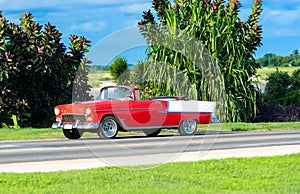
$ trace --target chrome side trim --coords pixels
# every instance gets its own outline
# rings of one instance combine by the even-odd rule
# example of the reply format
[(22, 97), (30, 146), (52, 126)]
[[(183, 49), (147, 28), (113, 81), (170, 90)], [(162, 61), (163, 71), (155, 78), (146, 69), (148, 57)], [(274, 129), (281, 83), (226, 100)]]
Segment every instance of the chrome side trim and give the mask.
[(128, 127), (125, 122), (125, 119), (121, 119), (121, 121), (120, 121), (123, 128), (124, 129), (127, 131), (136, 131), (140, 130), (153, 129), (167, 128), (171, 129), (178, 128), (177, 124), (176, 126), (151, 126), (141, 127), (143, 126), (139, 127)]

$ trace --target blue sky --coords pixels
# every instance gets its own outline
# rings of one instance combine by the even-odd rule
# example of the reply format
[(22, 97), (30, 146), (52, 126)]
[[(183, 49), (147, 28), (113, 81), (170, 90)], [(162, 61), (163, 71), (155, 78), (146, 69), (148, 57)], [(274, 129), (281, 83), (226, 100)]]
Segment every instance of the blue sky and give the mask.
[[(102, 58), (96, 63), (109, 63), (117, 55), (123, 55), (128, 61), (128, 63), (135, 63), (137, 59), (142, 59), (144, 55), (144, 48), (145, 44), (141, 39), (134, 41), (127, 31), (136, 31), (137, 22), (141, 19), (142, 12), (151, 8), (151, 0), (83, 0), (85, 1), (73, 0), (0, 0), (0, 9), (5, 17), (12, 22), (19, 23), (20, 15), (25, 12), (31, 12), (35, 18), (34, 20), (41, 24), (45, 24), (49, 22), (56, 26), (59, 31), (63, 34), (63, 42), (67, 44), (69, 35), (74, 34), (86, 37), (92, 41), (91, 53), (86, 57), (97, 60), (93, 58)], [(300, 0), (264, 0), (263, 5), (263, 12), (259, 21), (263, 26), (263, 46), (258, 49), (255, 57), (261, 57), (267, 53), (273, 53), (279, 55), (289, 55), (296, 49), (300, 49)], [(246, 20), (251, 10), (252, 0), (240, 0), (242, 7), (240, 18)], [(128, 42), (119, 47), (121, 39), (113, 43), (106, 40), (113, 40), (120, 35)], [(108, 47), (112, 51), (108, 54)]]

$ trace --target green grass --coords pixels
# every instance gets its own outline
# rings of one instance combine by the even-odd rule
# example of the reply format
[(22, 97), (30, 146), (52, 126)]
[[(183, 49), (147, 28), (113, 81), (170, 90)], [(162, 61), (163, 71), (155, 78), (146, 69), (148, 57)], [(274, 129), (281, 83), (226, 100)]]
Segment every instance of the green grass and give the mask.
[(136, 170), (128, 168), (109, 167), (85, 170), (81, 170), (62, 172), (17, 174), (15, 173), (0, 173), (0, 183), (1, 193), (11, 193), (15, 194), (22, 193), (70, 193), (74, 194), (89, 193), (179, 193), (225, 193), (296, 193), (300, 193), (300, 186), (299, 182), (300, 172), (300, 153), (293, 155), (289, 155), (272, 157), (238, 158), (194, 162), (178, 163), (172, 163)]
[(299, 130), (300, 128), (300, 122), (271, 122), (269, 123), (221, 123), (214, 125), (199, 125), (199, 130), (224, 131), (224, 132), (233, 131), (265, 131), (284, 130)]
[(296, 70), (300, 68), (300, 67), (263, 67), (262, 68), (257, 70), (257, 75), (260, 75), (261, 77), (261, 79), (266, 80), (266, 79), (268, 76), (270, 74), (275, 72), (277, 68), (279, 69), (279, 71), (287, 72), (289, 75), (293, 75), (291, 74)]
[[(42, 129), (31, 128), (11, 129), (5, 128), (1, 128), (0, 131), (0, 141), (9, 140), (30, 140), (49, 139), (65, 139), (65, 137), (63, 134), (61, 129), (41, 128)], [(99, 136), (95, 133), (85, 133), (84, 132), (83, 137), (97, 137)], [(134, 135), (134, 133), (130, 133), (120, 132), (119, 133), (120, 136), (127, 135)]]
[(48, 128), (37, 129), (35, 128), (25, 128), (15, 129), (1, 128), (0, 131), (0, 140), (25, 140), (44, 139), (49, 139), (64, 138), (62, 133), (61, 130), (55, 130)]
[(100, 70), (102, 71), (98, 70), (100, 71), (93, 71), (88, 73), (88, 77), (89, 79), (88, 84), (92, 86), (94, 88), (99, 88), (102, 82), (102, 81), (111, 80), (113, 79), (111, 75), (109, 70)]
[[(279, 122), (277, 123), (224, 123), (209, 125), (199, 125), (197, 129), (201, 132), (206, 131), (219, 131), (223, 132), (234, 131), (262, 131), (285, 130), (295, 130), (300, 129), (300, 122)], [(25, 140), (48, 139), (60, 139), (65, 138), (62, 133), (61, 129), (41, 128), (43, 129), (28, 128), (16, 129), (12, 129), (0, 128), (0, 140)], [(130, 135), (128, 136), (139, 135), (145, 135), (141, 132), (119, 132), (118, 136), (123, 136)], [(163, 130), (161, 134), (172, 134), (177, 133), (177, 130)], [(91, 133), (84, 133), (83, 137), (97, 137), (97, 134)]]

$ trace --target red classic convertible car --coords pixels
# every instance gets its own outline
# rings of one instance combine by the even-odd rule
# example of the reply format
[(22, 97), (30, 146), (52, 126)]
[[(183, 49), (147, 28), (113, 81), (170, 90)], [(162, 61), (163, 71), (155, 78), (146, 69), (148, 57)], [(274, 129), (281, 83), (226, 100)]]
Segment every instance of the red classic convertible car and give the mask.
[(142, 130), (148, 136), (156, 136), (160, 133), (161, 129), (172, 129), (176, 128), (181, 135), (193, 135), (197, 130), (197, 124), (207, 124), (213, 122), (218, 122), (218, 120), (214, 115), (216, 106), (215, 102), (186, 100), (186, 98), (173, 96), (169, 97), (157, 97), (147, 100), (140, 100), (140, 90), (137, 88), (133, 88), (126, 86), (110, 86), (101, 88), (99, 97), (94, 101), (72, 103), (72, 104), (59, 105), (54, 108), (54, 112), (56, 116), (56, 123), (52, 124), (52, 128), (62, 128), (63, 134), (70, 139), (79, 139), (84, 132), (97, 132), (100, 138), (113, 138), (117, 135), (118, 131), (127, 131)]

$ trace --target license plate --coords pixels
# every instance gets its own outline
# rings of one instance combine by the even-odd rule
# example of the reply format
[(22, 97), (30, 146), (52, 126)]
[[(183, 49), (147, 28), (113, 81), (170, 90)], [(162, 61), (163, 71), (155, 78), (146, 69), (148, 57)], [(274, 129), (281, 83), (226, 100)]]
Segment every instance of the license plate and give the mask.
[(64, 124), (63, 129), (72, 129), (73, 127), (73, 125), (71, 124)]

